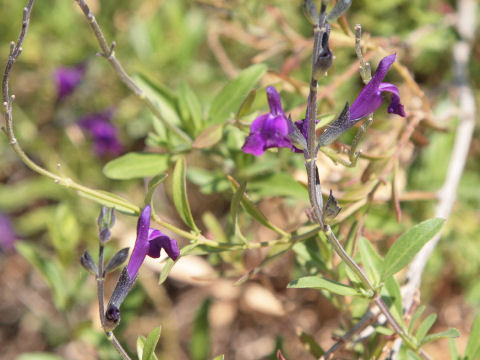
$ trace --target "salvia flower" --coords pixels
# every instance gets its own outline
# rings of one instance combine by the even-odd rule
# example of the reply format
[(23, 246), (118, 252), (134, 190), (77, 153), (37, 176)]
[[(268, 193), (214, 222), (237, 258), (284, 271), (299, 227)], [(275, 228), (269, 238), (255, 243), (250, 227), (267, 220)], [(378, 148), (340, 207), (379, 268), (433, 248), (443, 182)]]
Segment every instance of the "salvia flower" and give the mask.
[(86, 63), (84, 62), (72, 67), (60, 67), (55, 70), (54, 75), (54, 79), (56, 84), (57, 90), (57, 96), (59, 101), (62, 100), (71, 94), (78, 86), (82, 81), (85, 75), (86, 71)]
[(270, 148), (276, 148), (284, 147), (292, 149), (293, 146), (289, 137), (291, 126), (284, 112), (279, 94), (274, 87), (270, 86), (266, 89), (270, 112), (260, 116), (255, 119), (251, 125), (250, 132), (242, 148), (245, 153), (249, 153), (258, 156), (262, 155), (264, 151)]
[(159, 258), (161, 249), (165, 250), (167, 254), (171, 259), (175, 260), (179, 257), (180, 253), (176, 240), (169, 237), (156, 229), (150, 228), (151, 208), (148, 204), (142, 211), (139, 217), (137, 225), (137, 235), (135, 245), (127, 265), (123, 270), (115, 289), (111, 297), (107, 308), (106, 315), (107, 320), (117, 326), (120, 319), (120, 314), (119, 309), (121, 304), (127, 295), (136, 279), (138, 272), (146, 257)]
[(369, 83), (363, 89), (349, 108), (344, 110), (339, 118), (329, 125), (326, 131), (320, 136), (319, 141), (320, 146), (324, 146), (329, 144), (349, 129), (356, 123), (364, 117), (372, 113), (379, 108), (383, 101), (382, 92), (389, 92), (391, 95), (390, 103), (388, 109), (388, 113), (393, 113), (404, 117), (406, 116), (403, 105), (400, 102), (399, 90), (394, 84), (382, 82), (387, 72), (394, 62), (397, 54), (393, 54), (386, 57), (381, 60), (375, 73)]
[(102, 112), (89, 114), (79, 119), (78, 123), (80, 127), (89, 132), (89, 133), (93, 139), (93, 150), (99, 157), (107, 154), (118, 155), (123, 151), (123, 146), (119, 140), (117, 135), (117, 131), (115, 127), (110, 121), (113, 116), (113, 109), (108, 109)]
[(11, 251), (14, 249), (14, 245), (17, 239), (17, 236), (14, 230), (12, 223), (10, 219), (7, 215), (0, 213), (0, 251)]

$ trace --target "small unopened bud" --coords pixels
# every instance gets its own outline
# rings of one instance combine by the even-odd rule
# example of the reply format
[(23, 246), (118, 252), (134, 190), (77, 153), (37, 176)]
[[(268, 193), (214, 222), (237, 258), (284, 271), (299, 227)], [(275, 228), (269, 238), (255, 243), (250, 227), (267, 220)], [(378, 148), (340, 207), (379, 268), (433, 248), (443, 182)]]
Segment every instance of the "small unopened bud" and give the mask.
[(105, 268), (105, 272), (108, 273), (112, 271), (122, 265), (128, 256), (129, 247), (122, 249), (119, 251), (110, 259)]
[(110, 239), (111, 235), (110, 228), (114, 226), (115, 220), (114, 209), (103, 206), (97, 221), (98, 226), (99, 230), (99, 237), (101, 242), (104, 243)]
[(95, 262), (89, 252), (86, 250), (83, 254), (80, 260), (82, 266), (89, 272), (94, 275), (97, 275), (97, 266)]
[(321, 41), (321, 49), (316, 57), (315, 62), (313, 68), (313, 77), (316, 79), (320, 78), (331, 66), (333, 61), (333, 54), (329, 47), (330, 26), (327, 22), (326, 27), (326, 31), (323, 33)]
[(316, 6), (313, 2), (312, 0), (305, 0), (303, 6), (304, 13), (309, 22), (313, 25), (317, 25), (319, 21), (319, 17), (318, 12)]
[(333, 195), (332, 190), (330, 190), (330, 193), (327, 201), (325, 205), (325, 208), (323, 214), (325, 224), (329, 224), (338, 214), (341, 210), (341, 207), (338, 206), (338, 202), (334, 196)]
[(289, 132), (289, 137), (293, 145), (298, 149), (303, 151), (303, 150), (307, 149), (307, 142), (305, 138), (301, 132), (298, 128), (292, 121), (290, 114), (288, 118), (289, 123), (290, 133)]

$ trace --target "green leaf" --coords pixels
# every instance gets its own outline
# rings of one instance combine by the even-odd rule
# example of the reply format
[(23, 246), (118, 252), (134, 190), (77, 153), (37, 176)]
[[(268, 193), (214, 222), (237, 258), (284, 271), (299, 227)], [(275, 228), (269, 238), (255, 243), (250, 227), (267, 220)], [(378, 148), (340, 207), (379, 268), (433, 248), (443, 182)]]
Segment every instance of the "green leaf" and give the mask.
[(412, 351), (413, 350), (407, 349), (407, 355), (408, 359), (415, 360), (421, 360), (421, 357)]
[(225, 358), (226, 357), (222, 354), (220, 355), (219, 355), (212, 359), (213, 360), (224, 360)]
[(166, 174), (160, 174), (155, 176), (149, 181), (147, 193), (145, 197), (145, 204), (151, 204), (152, 200), (152, 197), (155, 190), (162, 182), (164, 182), (168, 175)]
[(150, 333), (147, 338), (143, 348), (142, 360), (153, 360), (154, 358), (154, 351), (160, 338), (161, 330), (161, 326), (154, 328)]
[(195, 318), (193, 326), (193, 331), (192, 338), (190, 346), (190, 355), (191, 359), (196, 360), (208, 360), (210, 352), (210, 328), (208, 320), (208, 313), (211, 302), (211, 298), (207, 298), (202, 304), (199, 309)]
[(455, 341), (452, 339), (448, 339), (449, 348), (450, 352), (450, 359), (453, 360), (461, 360), (461, 358), (458, 352)]
[(241, 233), (238, 223), (238, 212), (241, 202), (241, 200), (244, 194), (246, 187), (246, 181), (244, 181), (237, 190), (234, 194), (234, 195), (231, 202), (230, 212), (232, 217), (232, 222), (234, 227), (235, 235), (239, 235), (242, 239), (244, 237)]
[(199, 245), (197, 244), (191, 244), (184, 247), (180, 250), (180, 254), (179, 258), (175, 261), (170, 258), (169, 257), (161, 271), (161, 272), (158, 283), (161, 284), (166, 280), (169, 274), (176, 262), (177, 261), (183, 256), (187, 255), (195, 250), (195, 248)]
[(383, 280), (399, 271), (409, 263), (428, 241), (434, 237), (440, 230), (445, 220), (439, 218), (435, 218), (423, 222), (413, 227), (397, 239), (385, 257), (382, 278)]
[(154, 82), (146, 77), (147, 76), (141, 75), (143, 76), (136, 76), (134, 79), (138, 85), (153, 102), (159, 109), (162, 116), (159, 120), (163, 123), (169, 122), (175, 125), (179, 125), (181, 122), (179, 115), (176, 109), (176, 103), (177, 99), (175, 95), (169, 90), (165, 87)]
[[(285, 232), (274, 225), (268, 220), (265, 216), (251, 201), (248, 197), (245, 191), (242, 196), (241, 202), (242, 206), (249, 215), (257, 221), (263, 225), (277, 232), (278, 233), (283, 235)], [(237, 192), (239, 188), (239, 184), (231, 177), (227, 176), (234, 191)]]
[(422, 346), (427, 343), (430, 342), (438, 340), (442, 338), (456, 338), (460, 336), (460, 332), (456, 329), (452, 328), (445, 331), (428, 335), (424, 337), (421, 343), (421, 347)]
[(183, 82), (179, 89), (179, 97), (178, 97), (180, 109), (184, 109), (188, 110), (189, 116), (190, 121), (191, 119), (191, 126), (193, 129), (192, 134), (195, 134), (198, 130), (202, 128), (203, 124), (202, 108), (201, 104), (196, 95), (192, 90), (187, 83)]
[(403, 315), (402, 302), (402, 298), (399, 284), (398, 283), (393, 276), (391, 276), (385, 280), (384, 288), (389, 297), (392, 302), (392, 306), (391, 310), (392, 314), (399, 324), (403, 327), (405, 327)]
[(312, 356), (318, 359), (319, 358), (325, 354), (324, 350), (318, 344), (312, 336), (302, 331), (301, 331), (299, 335), (300, 340), (307, 351), (309, 351)]
[(208, 148), (214, 145), (219, 142), (222, 138), (223, 134), (224, 124), (213, 124), (202, 131), (192, 144), (192, 147), (199, 149)]
[(376, 251), (370, 242), (365, 237), (361, 237), (358, 244), (359, 248), (359, 252), (361, 257), (362, 263), (367, 273), (369, 279), (373, 282), (374, 286), (378, 286), (380, 279), (380, 275), (382, 270), (383, 264), (383, 260), (379, 254)]
[(266, 72), (267, 68), (264, 64), (256, 64), (242, 71), (239, 76), (225, 86), (215, 98), (212, 103), (209, 114), (209, 121), (215, 124), (224, 123), (229, 118), (230, 114), (237, 112), (245, 98), (253, 87), (265, 72)]
[(103, 169), (103, 172), (108, 178), (118, 180), (123, 180), (148, 177), (163, 173), (168, 169), (170, 158), (168, 154), (146, 153), (139, 153), (131, 152), (133, 153), (128, 153), (107, 163)]
[(469, 337), (467, 345), (465, 352), (465, 356), (466, 356), (468, 360), (472, 360), (480, 358), (480, 316), (477, 316), (474, 321), (471, 328)]
[(424, 338), (435, 322), (437, 318), (437, 314), (430, 314), (419, 326), (415, 335), (416, 340), (417, 339), (418, 343), (422, 343), (422, 342)]
[(252, 89), (248, 94), (246, 98), (243, 101), (237, 113), (236, 117), (237, 121), (249, 112), (254, 101), (256, 96), (256, 90)]
[(177, 211), (185, 224), (195, 231), (199, 231), (195, 223), (193, 218), (188, 200), (187, 194), (186, 183), (186, 165), (184, 157), (180, 157), (177, 161), (173, 172), (172, 181), (172, 187), (173, 201)]
[(288, 284), (287, 288), (308, 288), (323, 289), (330, 292), (341, 295), (346, 296), (359, 296), (360, 294), (356, 289), (347, 285), (342, 284), (329, 279), (323, 278), (319, 276), (306, 276), (293, 281)]
[(417, 321), (418, 321), (421, 316), (425, 310), (427, 306), (423, 305), (417, 308), (412, 316), (408, 329), (408, 333), (410, 334), (412, 333)]

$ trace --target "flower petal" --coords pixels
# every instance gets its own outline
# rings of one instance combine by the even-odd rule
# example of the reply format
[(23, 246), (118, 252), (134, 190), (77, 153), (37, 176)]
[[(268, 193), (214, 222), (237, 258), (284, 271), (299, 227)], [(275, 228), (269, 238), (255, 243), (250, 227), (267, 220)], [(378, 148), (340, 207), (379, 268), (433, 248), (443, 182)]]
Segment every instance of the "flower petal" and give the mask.
[(82, 81), (84, 77), (86, 70), (86, 63), (81, 63), (73, 67), (58, 67), (54, 73), (54, 78), (57, 88), (57, 94), (59, 101), (65, 98), (72, 93), (75, 89)]
[(176, 240), (164, 234), (160, 230), (150, 228), (149, 231), (149, 247), (148, 256), (155, 258), (160, 257), (160, 253), (162, 248), (166, 251), (167, 255), (174, 260), (175, 260), (179, 257), (180, 253)]
[(282, 105), (280, 96), (276, 90), (273, 86), (269, 86), (266, 90), (267, 94), (267, 97), (270, 109), (270, 113), (274, 115), (281, 115), (285, 116), (284, 111)]
[(397, 54), (393, 54), (386, 57), (381, 60), (375, 73), (370, 81), (362, 90), (353, 103), (350, 109), (350, 120), (353, 124), (365, 116), (375, 111), (381, 104), (383, 100), (379, 88), (387, 72), (395, 60)]
[(407, 116), (406, 115), (403, 105), (400, 102), (400, 97), (398, 88), (393, 84), (389, 83), (381, 83), (378, 89), (382, 92), (389, 92), (391, 93), (391, 97), (390, 104), (388, 108), (388, 113), (393, 113), (403, 117)]
[(142, 211), (139, 217), (137, 225), (137, 236), (134, 248), (131, 255), (129, 262), (126, 268), (130, 279), (134, 279), (149, 250), (149, 243), (148, 238), (151, 213), (151, 209), (148, 204)]

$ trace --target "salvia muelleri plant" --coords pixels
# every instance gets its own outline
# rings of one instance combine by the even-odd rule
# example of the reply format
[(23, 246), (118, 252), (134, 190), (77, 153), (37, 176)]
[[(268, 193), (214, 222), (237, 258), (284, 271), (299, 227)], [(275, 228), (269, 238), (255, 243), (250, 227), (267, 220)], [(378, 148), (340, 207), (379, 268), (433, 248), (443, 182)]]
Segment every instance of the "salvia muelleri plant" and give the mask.
[[(211, 282), (235, 278), (231, 286), (241, 287), (258, 279), (270, 265), (293, 256), (296, 264), (287, 286), (298, 294), (315, 289), (337, 309), (342, 321), (332, 338), (334, 343), (328, 348), (321, 347), (317, 338), (303, 329), (297, 330), (298, 339), (305, 347), (303, 358), (390, 358), (432, 359), (424, 345), (442, 339), (459, 337), (458, 329), (431, 332), (437, 315), (423, 316), (424, 306), (405, 292), (409, 280), (400, 275), (428, 242), (439, 236), (445, 219), (440, 216), (417, 222), (395, 240), (379, 250), (364, 227), (368, 214), (390, 200), (401, 223), (400, 190), (402, 153), (420, 122), (438, 132), (424, 94), (400, 60), (399, 49), (362, 35), (362, 27), (356, 24), (352, 30), (347, 20), (352, 0), (322, 1), (305, 0), (302, 5), (306, 23), (311, 29), (313, 44), (283, 23), (285, 35), (297, 40), (302, 48), (290, 58), (297, 63), (308, 63), (308, 83), (289, 75), (291, 71), (276, 72), (263, 63), (271, 52), (279, 56), (286, 55), (269, 43), (253, 65), (240, 72), (231, 64), (218, 39), (220, 31), (213, 26), (208, 36), (216, 57), (232, 78), (207, 107), (202, 97), (183, 82), (177, 92), (157, 84), (144, 74), (131, 77), (116, 55), (116, 42), (110, 43), (86, 0), (75, 0), (99, 48), (98, 55), (55, 70), (52, 79), (56, 87), (55, 107), (70, 106), (94, 63), (103, 58), (149, 118), (154, 131), (148, 132), (145, 142), (151, 151), (137, 151), (122, 137), (114, 119), (122, 110), (114, 106), (93, 107), (79, 116), (74, 126), (78, 134), (92, 144), (91, 157), (108, 161), (103, 170), (104, 175), (113, 180), (146, 179), (141, 201), (91, 187), (73, 178), (71, 169), (55, 168), (32, 154), (27, 154), (16, 136), (18, 132), (10, 79), (27, 37), (30, 23), (34, 18), (34, 0), (30, 0), (24, 9), (20, 35), (11, 45), (2, 81), (2, 95), (5, 118), (4, 130), (10, 146), (25, 165), (58, 187), (68, 189), (59, 197), (78, 196), (96, 202), (101, 208), (97, 221), (98, 257), (84, 250), (79, 263), (95, 278), (100, 324), (108, 340), (123, 359), (134, 358), (115, 334), (133, 322), (130, 300), (136, 297), (135, 283), (142, 280), (141, 267), (149, 257), (163, 265), (158, 286), (162, 286), (177, 262), (195, 255), (202, 255), (222, 269)], [(77, 300), (73, 288), (88, 285), (85, 277), (68, 292), (51, 278), (56, 265), (43, 265), (47, 259), (20, 242), (15, 248), (48, 280), (57, 307), (67, 312)], [(210, 351), (208, 314), (211, 299), (206, 299), (193, 323), (189, 356), (194, 359), (225, 358)], [(137, 218), (136, 237), (133, 245), (115, 252), (115, 220), (126, 215)], [(228, 205), (227, 209), (198, 213), (187, 193), (187, 184), (205, 196), (218, 196)], [(137, 343), (138, 359), (156, 359), (155, 349), (160, 339), (159, 325), (147, 337), (139, 336)], [(475, 321), (465, 355), (466, 360), (480, 358), (480, 322)], [(266, 198), (288, 198), (287, 214), (281, 223), (273, 210), (262, 201)], [(289, 359), (288, 338), (274, 346), (269, 358)], [(2, 215), (2, 233), (8, 234), (8, 247), (12, 249), (15, 236), (7, 216)], [(178, 219), (167, 213), (159, 194), (168, 191)], [(249, 267), (242, 265), (242, 256), (255, 251), (262, 256), (262, 260)], [(357, 79), (363, 83), (360, 91), (338, 92), (334, 90)], [(78, 240), (69, 250), (59, 251), (60, 260), (68, 264)], [(346, 76), (338, 81), (329, 75), (350, 63)], [(235, 10), (220, 5), (216, 10), (228, 19), (235, 16)], [(260, 39), (252, 40), (253, 34), (232, 32), (262, 48)], [(328, 178), (333, 164), (342, 169), (336, 182)], [(65, 207), (54, 216), (76, 222)], [(52, 247), (62, 247), (62, 235), (57, 228)], [(268, 229), (268, 238), (257, 238), (254, 228)], [(280, 23), (281, 16), (276, 9), (270, 9), (269, 16)], [(450, 339), (451, 356), (460, 360), (454, 344)], [(407, 90), (399, 91), (400, 78), (408, 84)], [(68, 283), (66, 275), (57, 270), (57, 277)], [(90, 201), (77, 206), (98, 208)], [(392, 135), (382, 135), (383, 129), (388, 129)], [(337, 51), (341, 46), (351, 52)]]

